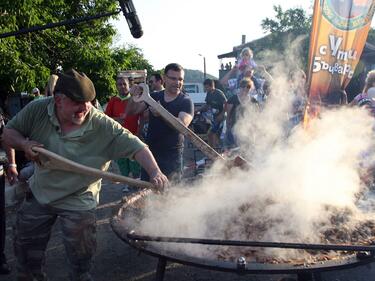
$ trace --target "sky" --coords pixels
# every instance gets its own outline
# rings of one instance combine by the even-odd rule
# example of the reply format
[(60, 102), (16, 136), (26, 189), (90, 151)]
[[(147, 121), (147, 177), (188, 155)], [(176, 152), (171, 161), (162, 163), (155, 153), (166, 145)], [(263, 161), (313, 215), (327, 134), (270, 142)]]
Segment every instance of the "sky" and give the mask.
[[(204, 70), (204, 58), (206, 59), (206, 72), (217, 77), (221, 63), (226, 64), (227, 60), (220, 61), (216, 56), (232, 51), (233, 47), (241, 44), (242, 35), (246, 35), (246, 42), (260, 38), (266, 35), (261, 27), (262, 20), (266, 18), (275, 18), (274, 5), (281, 5), (284, 11), (289, 8), (303, 8), (308, 14), (312, 13), (313, 0), (232, 0), (228, 1), (220, 0), (132, 0), (139, 18), (144, 32), (143, 36), (137, 40), (132, 37), (125, 18), (121, 15), (117, 21), (112, 21), (119, 33), (115, 40), (114, 46), (122, 46), (126, 44), (132, 44), (141, 49), (146, 59), (152, 64), (155, 69), (163, 69), (168, 63), (176, 62), (188, 69)], [(374, 27), (374, 20), (372, 26)]]

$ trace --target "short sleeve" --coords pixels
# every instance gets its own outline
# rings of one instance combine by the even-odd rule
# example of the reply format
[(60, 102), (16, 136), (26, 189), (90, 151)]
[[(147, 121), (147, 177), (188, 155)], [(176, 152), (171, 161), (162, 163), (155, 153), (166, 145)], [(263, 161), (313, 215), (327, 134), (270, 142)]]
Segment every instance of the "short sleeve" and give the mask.
[(133, 159), (135, 154), (146, 146), (138, 137), (134, 135), (128, 130), (124, 128), (118, 123), (114, 121), (110, 120), (106, 120), (106, 131), (105, 137), (110, 137), (111, 140), (108, 146), (108, 154), (110, 159), (129, 158)]
[(38, 101), (34, 101), (30, 103), (19, 112), (7, 123), (6, 128), (13, 129), (19, 132), (19, 133), (25, 137), (29, 137), (31, 133), (33, 126), (35, 118), (38, 118), (39, 114), (38, 113), (40, 108), (39, 104), (41, 103), (40, 101), (45, 102), (42, 100), (38, 100)]
[(183, 101), (182, 106), (180, 111), (185, 112), (191, 115), (195, 114), (194, 113), (194, 107), (193, 103), (191, 99), (187, 97), (185, 97)]

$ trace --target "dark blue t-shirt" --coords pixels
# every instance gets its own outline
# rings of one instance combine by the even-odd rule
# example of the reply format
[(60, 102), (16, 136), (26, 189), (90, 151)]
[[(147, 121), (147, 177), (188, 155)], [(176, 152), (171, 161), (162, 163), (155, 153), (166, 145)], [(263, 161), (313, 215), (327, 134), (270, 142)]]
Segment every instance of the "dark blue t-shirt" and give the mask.
[[(150, 113), (149, 118), (149, 124), (146, 142), (150, 146), (151, 151), (156, 149), (161, 150), (165, 150), (181, 148), (183, 147), (184, 138), (183, 135), (173, 128), (165, 121), (160, 116), (156, 117)], [(151, 93), (151, 97), (158, 102), (174, 116), (178, 119), (179, 112), (185, 112), (193, 116), (194, 111), (194, 107), (191, 98), (187, 95), (181, 92), (173, 101), (169, 102), (165, 102), (164, 97), (164, 90), (159, 92)]]

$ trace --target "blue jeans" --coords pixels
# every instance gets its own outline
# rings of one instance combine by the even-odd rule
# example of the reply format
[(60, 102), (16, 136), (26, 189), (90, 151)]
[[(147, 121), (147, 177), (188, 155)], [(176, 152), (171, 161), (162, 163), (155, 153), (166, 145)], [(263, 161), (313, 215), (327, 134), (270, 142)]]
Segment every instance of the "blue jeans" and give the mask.
[[(179, 182), (182, 177), (183, 155), (183, 148), (176, 149), (170, 150), (155, 150), (150, 148), (161, 171), (167, 176), (170, 181)], [(142, 180), (149, 181), (149, 177), (145, 170), (142, 168), (141, 177)]]

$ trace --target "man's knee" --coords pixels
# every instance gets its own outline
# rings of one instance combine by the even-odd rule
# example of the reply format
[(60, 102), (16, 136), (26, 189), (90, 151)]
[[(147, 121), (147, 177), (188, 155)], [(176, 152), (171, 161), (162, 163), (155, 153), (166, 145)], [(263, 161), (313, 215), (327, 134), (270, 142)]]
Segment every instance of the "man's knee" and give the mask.
[[(96, 250), (96, 218), (94, 210), (68, 214), (70, 216), (62, 218), (63, 236), (64, 243), (72, 273), (73, 280), (91, 280), (84, 278), (91, 268), (92, 259)], [(83, 276), (82, 278), (78, 276)]]
[[(22, 278), (28, 278), (24, 277), (29, 274), (41, 276), (40, 278), (45, 275), (42, 272), (42, 268), (44, 264), (45, 256), (45, 250), (50, 237), (50, 231), (55, 219), (54, 217), (43, 213), (37, 203), (35, 203), (32, 198), (25, 201), (17, 214), (17, 217), (15, 230), (14, 249), (17, 260), (17, 266)], [(34, 227), (36, 226), (44, 226), (42, 227)]]

